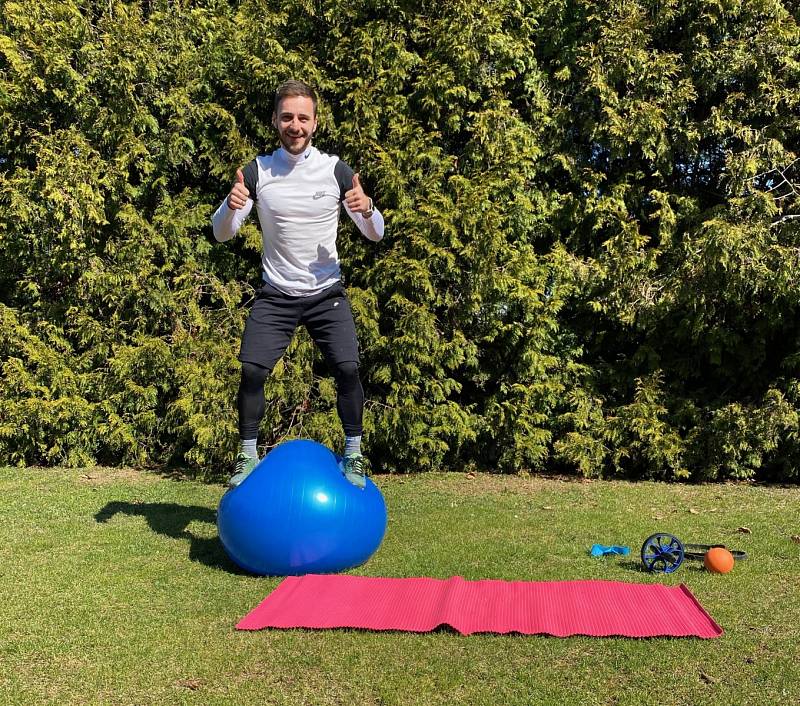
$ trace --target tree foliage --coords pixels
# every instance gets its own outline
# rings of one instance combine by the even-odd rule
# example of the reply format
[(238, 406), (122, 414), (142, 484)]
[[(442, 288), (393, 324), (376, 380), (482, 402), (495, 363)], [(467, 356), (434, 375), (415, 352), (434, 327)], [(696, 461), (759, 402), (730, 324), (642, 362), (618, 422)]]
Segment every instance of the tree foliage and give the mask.
[[(797, 314), (800, 255), (800, 42), (797, 5), (773, 0), (500, 0), (439, 3), (398, 0), (230, 0), (42, 3), (3, 2), (0, 42), (0, 460), (16, 464), (182, 464), (209, 478), (227, 472), (236, 439), (235, 398), (239, 336), (259, 273), (260, 234), (251, 222), (231, 244), (214, 243), (209, 220), (238, 166), (277, 143), (269, 122), (274, 87), (288, 77), (315, 84), (322, 98), (317, 145), (354, 165), (387, 218), (387, 238), (376, 247), (342, 223), (340, 253), (360, 333), (367, 404), (367, 447), (377, 468), (405, 471), (471, 466), (508, 471), (526, 469), (673, 479), (796, 478), (800, 464), (800, 333)], [(340, 445), (333, 382), (306, 334), (300, 333), (269, 381), (262, 443), (303, 435)]]

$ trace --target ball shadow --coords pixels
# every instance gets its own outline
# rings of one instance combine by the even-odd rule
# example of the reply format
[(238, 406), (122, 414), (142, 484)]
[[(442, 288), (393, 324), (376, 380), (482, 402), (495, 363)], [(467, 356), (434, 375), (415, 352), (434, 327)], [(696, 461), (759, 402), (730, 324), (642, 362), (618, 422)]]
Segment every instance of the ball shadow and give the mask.
[(136, 503), (117, 501), (112, 501), (96, 513), (94, 518), (97, 523), (107, 523), (117, 515), (138, 516), (144, 518), (151, 530), (158, 534), (178, 540), (189, 540), (189, 559), (210, 567), (241, 575), (249, 575), (234, 563), (227, 555), (218, 537), (198, 537), (186, 528), (193, 522), (205, 522), (216, 526), (216, 510), (200, 506), (186, 506), (173, 503)]

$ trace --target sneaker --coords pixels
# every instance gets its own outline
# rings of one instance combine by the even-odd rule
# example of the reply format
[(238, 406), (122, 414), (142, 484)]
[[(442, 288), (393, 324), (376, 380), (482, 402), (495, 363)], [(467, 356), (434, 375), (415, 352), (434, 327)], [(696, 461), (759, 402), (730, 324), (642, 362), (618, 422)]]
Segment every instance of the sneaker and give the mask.
[(249, 456), (243, 453), (239, 453), (236, 459), (236, 463), (234, 473), (228, 482), (228, 487), (234, 488), (241, 484), (244, 479), (249, 475), (258, 463), (259, 459), (254, 457)]
[(354, 485), (362, 489), (366, 486), (366, 460), (364, 456), (359, 453), (343, 456), (339, 464), (340, 468), (346, 479)]

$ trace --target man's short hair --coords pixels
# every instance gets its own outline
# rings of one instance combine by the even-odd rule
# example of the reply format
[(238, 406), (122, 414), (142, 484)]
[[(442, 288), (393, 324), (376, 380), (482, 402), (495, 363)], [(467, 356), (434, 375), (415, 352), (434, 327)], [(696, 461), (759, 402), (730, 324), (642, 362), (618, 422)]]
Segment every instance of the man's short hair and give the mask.
[(280, 101), (284, 98), (294, 96), (302, 96), (311, 98), (313, 105), (313, 117), (316, 117), (318, 100), (317, 95), (313, 88), (309, 85), (299, 80), (288, 80), (281, 84), (277, 89), (275, 95), (274, 112), (277, 117)]

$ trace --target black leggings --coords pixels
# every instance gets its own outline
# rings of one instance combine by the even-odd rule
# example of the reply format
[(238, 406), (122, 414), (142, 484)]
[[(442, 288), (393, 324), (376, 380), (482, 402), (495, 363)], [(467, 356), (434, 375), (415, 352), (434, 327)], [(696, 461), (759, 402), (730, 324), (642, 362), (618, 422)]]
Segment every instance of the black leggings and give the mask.
[[(237, 399), (239, 419), (239, 433), (241, 439), (257, 439), (260, 424), (265, 412), (264, 383), (271, 369), (252, 363), (242, 361), (242, 373)], [(357, 362), (344, 362), (336, 365), (334, 371), (337, 387), (337, 409), (346, 436), (361, 436), (362, 426), (364, 395)]]

